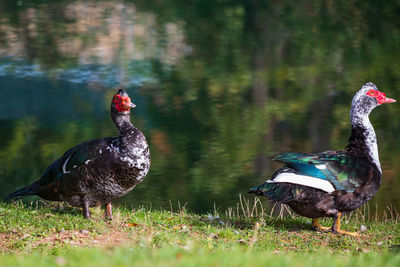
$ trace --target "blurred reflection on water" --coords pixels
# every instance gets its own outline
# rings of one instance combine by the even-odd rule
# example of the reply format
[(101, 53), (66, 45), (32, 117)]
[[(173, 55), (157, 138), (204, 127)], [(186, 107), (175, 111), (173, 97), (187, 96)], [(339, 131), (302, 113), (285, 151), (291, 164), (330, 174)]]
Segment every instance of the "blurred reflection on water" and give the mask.
[[(256, 1), (200, 1), (196, 2), (164, 1), (162, 6), (158, 1), (61, 1), (35, 1), (34, 5), (21, 1), (9, 1), (0, 4), (0, 163), (0, 197), (37, 179), (49, 164), (71, 146), (89, 139), (117, 135), (108, 113), (109, 103), (115, 87), (127, 88), (137, 106), (133, 113), (133, 121), (145, 134), (150, 142), (153, 162), (149, 175), (135, 190), (119, 201), (129, 206), (149, 205), (168, 208), (170, 199), (174, 206), (179, 201), (194, 212), (212, 211), (214, 201), (221, 210), (236, 205), (239, 193), (246, 194), (248, 187), (261, 183), (278, 166), (266, 159), (264, 155), (286, 151), (310, 152), (345, 148), (350, 131), (348, 115), (352, 96), (366, 81), (373, 81), (390, 97), (400, 99), (400, 29), (396, 12), (400, 7), (373, 1), (364, 1), (362, 6), (344, 1), (301, 1), (297, 3), (261, 4)], [(380, 205), (382, 210), (390, 204), (400, 207), (399, 151), (400, 118), (398, 105), (388, 105), (375, 110), (371, 117), (378, 136), (381, 161), (384, 174), (382, 187), (370, 206)]]

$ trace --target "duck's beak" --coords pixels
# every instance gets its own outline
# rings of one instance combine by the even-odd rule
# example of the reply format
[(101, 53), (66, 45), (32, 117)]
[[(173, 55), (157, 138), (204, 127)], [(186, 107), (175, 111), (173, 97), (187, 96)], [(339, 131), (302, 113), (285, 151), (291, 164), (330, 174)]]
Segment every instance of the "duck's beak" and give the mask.
[(391, 98), (385, 97), (383, 97), (380, 101), (381, 104), (386, 103), (391, 103), (398, 102), (396, 100)]

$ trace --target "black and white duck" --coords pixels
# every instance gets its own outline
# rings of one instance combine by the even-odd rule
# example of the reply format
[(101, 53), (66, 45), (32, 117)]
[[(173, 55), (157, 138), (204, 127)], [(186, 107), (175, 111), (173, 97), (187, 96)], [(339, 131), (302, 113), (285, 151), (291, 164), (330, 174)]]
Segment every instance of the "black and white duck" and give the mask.
[(144, 179), (149, 170), (151, 161), (149, 147), (143, 133), (130, 122), (130, 110), (135, 107), (127, 93), (121, 89), (113, 97), (110, 111), (112, 119), (119, 133), (119, 137), (111, 137), (84, 142), (66, 151), (63, 156), (55, 160), (46, 170), (40, 179), (27, 186), (8, 195), (5, 201), (36, 195), (47, 200), (67, 202), (73, 206), (82, 207), (84, 217), (90, 218), (90, 206), (105, 205), (105, 215), (107, 219), (112, 219), (112, 208), (111, 201), (128, 193), (139, 183)]
[(290, 206), (294, 211), (303, 216), (312, 218), (312, 224), (315, 229), (326, 230), (330, 229), (319, 224), (318, 217), (333, 217), (334, 221), (331, 230), (335, 233), (348, 234), (356, 237), (358, 233), (348, 232), (340, 229), (340, 220), (342, 212), (348, 212), (356, 209), (369, 200), (375, 195), (381, 183), (382, 173), (378, 152), (376, 135), (373, 127), (369, 119), (370, 112), (376, 107), (382, 104), (396, 102), (396, 100), (386, 97), (385, 93), (379, 91), (375, 84), (367, 83), (357, 92), (352, 101), (350, 116), (352, 131), (348, 146), (343, 151), (326, 151), (315, 154), (293, 153), (284, 153), (273, 155), (272, 159), (286, 165), (278, 170), (264, 184), (250, 189), (249, 193), (253, 193)]

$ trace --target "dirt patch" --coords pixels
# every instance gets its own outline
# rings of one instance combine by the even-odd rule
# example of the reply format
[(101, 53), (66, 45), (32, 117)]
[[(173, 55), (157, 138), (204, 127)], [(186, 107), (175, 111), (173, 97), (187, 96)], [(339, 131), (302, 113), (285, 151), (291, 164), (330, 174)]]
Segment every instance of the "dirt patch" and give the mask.
[(0, 233), (0, 251), (5, 252), (14, 251), (18, 247), (26, 249), (31, 249), (43, 246), (50, 248), (61, 246), (86, 247), (110, 247), (128, 245), (136, 241), (126, 233), (125, 228), (127, 227), (120, 227), (110, 226), (108, 233), (101, 234), (85, 230), (65, 230), (57, 232), (51, 232), (42, 237), (16, 231), (12, 231), (8, 233)]
[(51, 234), (33, 243), (33, 247), (37, 247), (43, 245), (47, 246), (52, 247), (62, 244), (79, 247), (91, 247), (96, 246), (103, 247), (116, 246), (131, 243), (132, 241), (127, 236), (124, 232), (119, 229), (113, 229), (108, 233), (99, 235), (93, 233), (86, 230), (76, 231), (77, 230), (69, 231), (65, 231)]
[(0, 251), (7, 252), (10, 250), (10, 242), (11, 240), (15, 240), (16, 238), (20, 238), (18, 237), (20, 236), (14, 233), (0, 233)]

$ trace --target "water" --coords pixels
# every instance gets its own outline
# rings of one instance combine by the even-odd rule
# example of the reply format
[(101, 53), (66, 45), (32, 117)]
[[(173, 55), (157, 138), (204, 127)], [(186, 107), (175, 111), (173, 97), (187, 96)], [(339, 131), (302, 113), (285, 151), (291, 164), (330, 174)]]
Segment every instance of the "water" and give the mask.
[[(345, 148), (350, 132), (348, 113), (353, 95), (366, 81), (373, 81), (390, 97), (400, 99), (400, 29), (395, 6), (371, 1), (361, 6), (344, 1), (327, 1), (261, 4), (256, 1), (195, 1), (184, 3), (176, 1), (147, 1), (35, 1), (34, 5), (21, 1), (7, 1), (0, 4), (1, 19), (0, 24), (0, 197), (39, 178), (48, 165), (70, 147), (89, 139), (117, 135), (109, 115), (109, 102), (116, 88), (126, 88), (137, 106), (132, 115), (133, 123), (144, 132), (151, 146), (152, 167), (145, 181), (118, 202), (135, 208), (141, 205), (166, 208), (180, 204), (195, 212), (206, 212), (218, 207), (222, 210), (236, 205), (239, 194), (246, 194), (249, 187), (263, 183), (279, 165), (268, 160), (265, 155), (286, 151), (313, 152)], [(370, 116), (378, 137), (383, 176), (383, 186), (369, 205), (382, 211), (390, 204), (400, 209), (399, 151), (400, 120), (398, 103), (377, 108)]]

